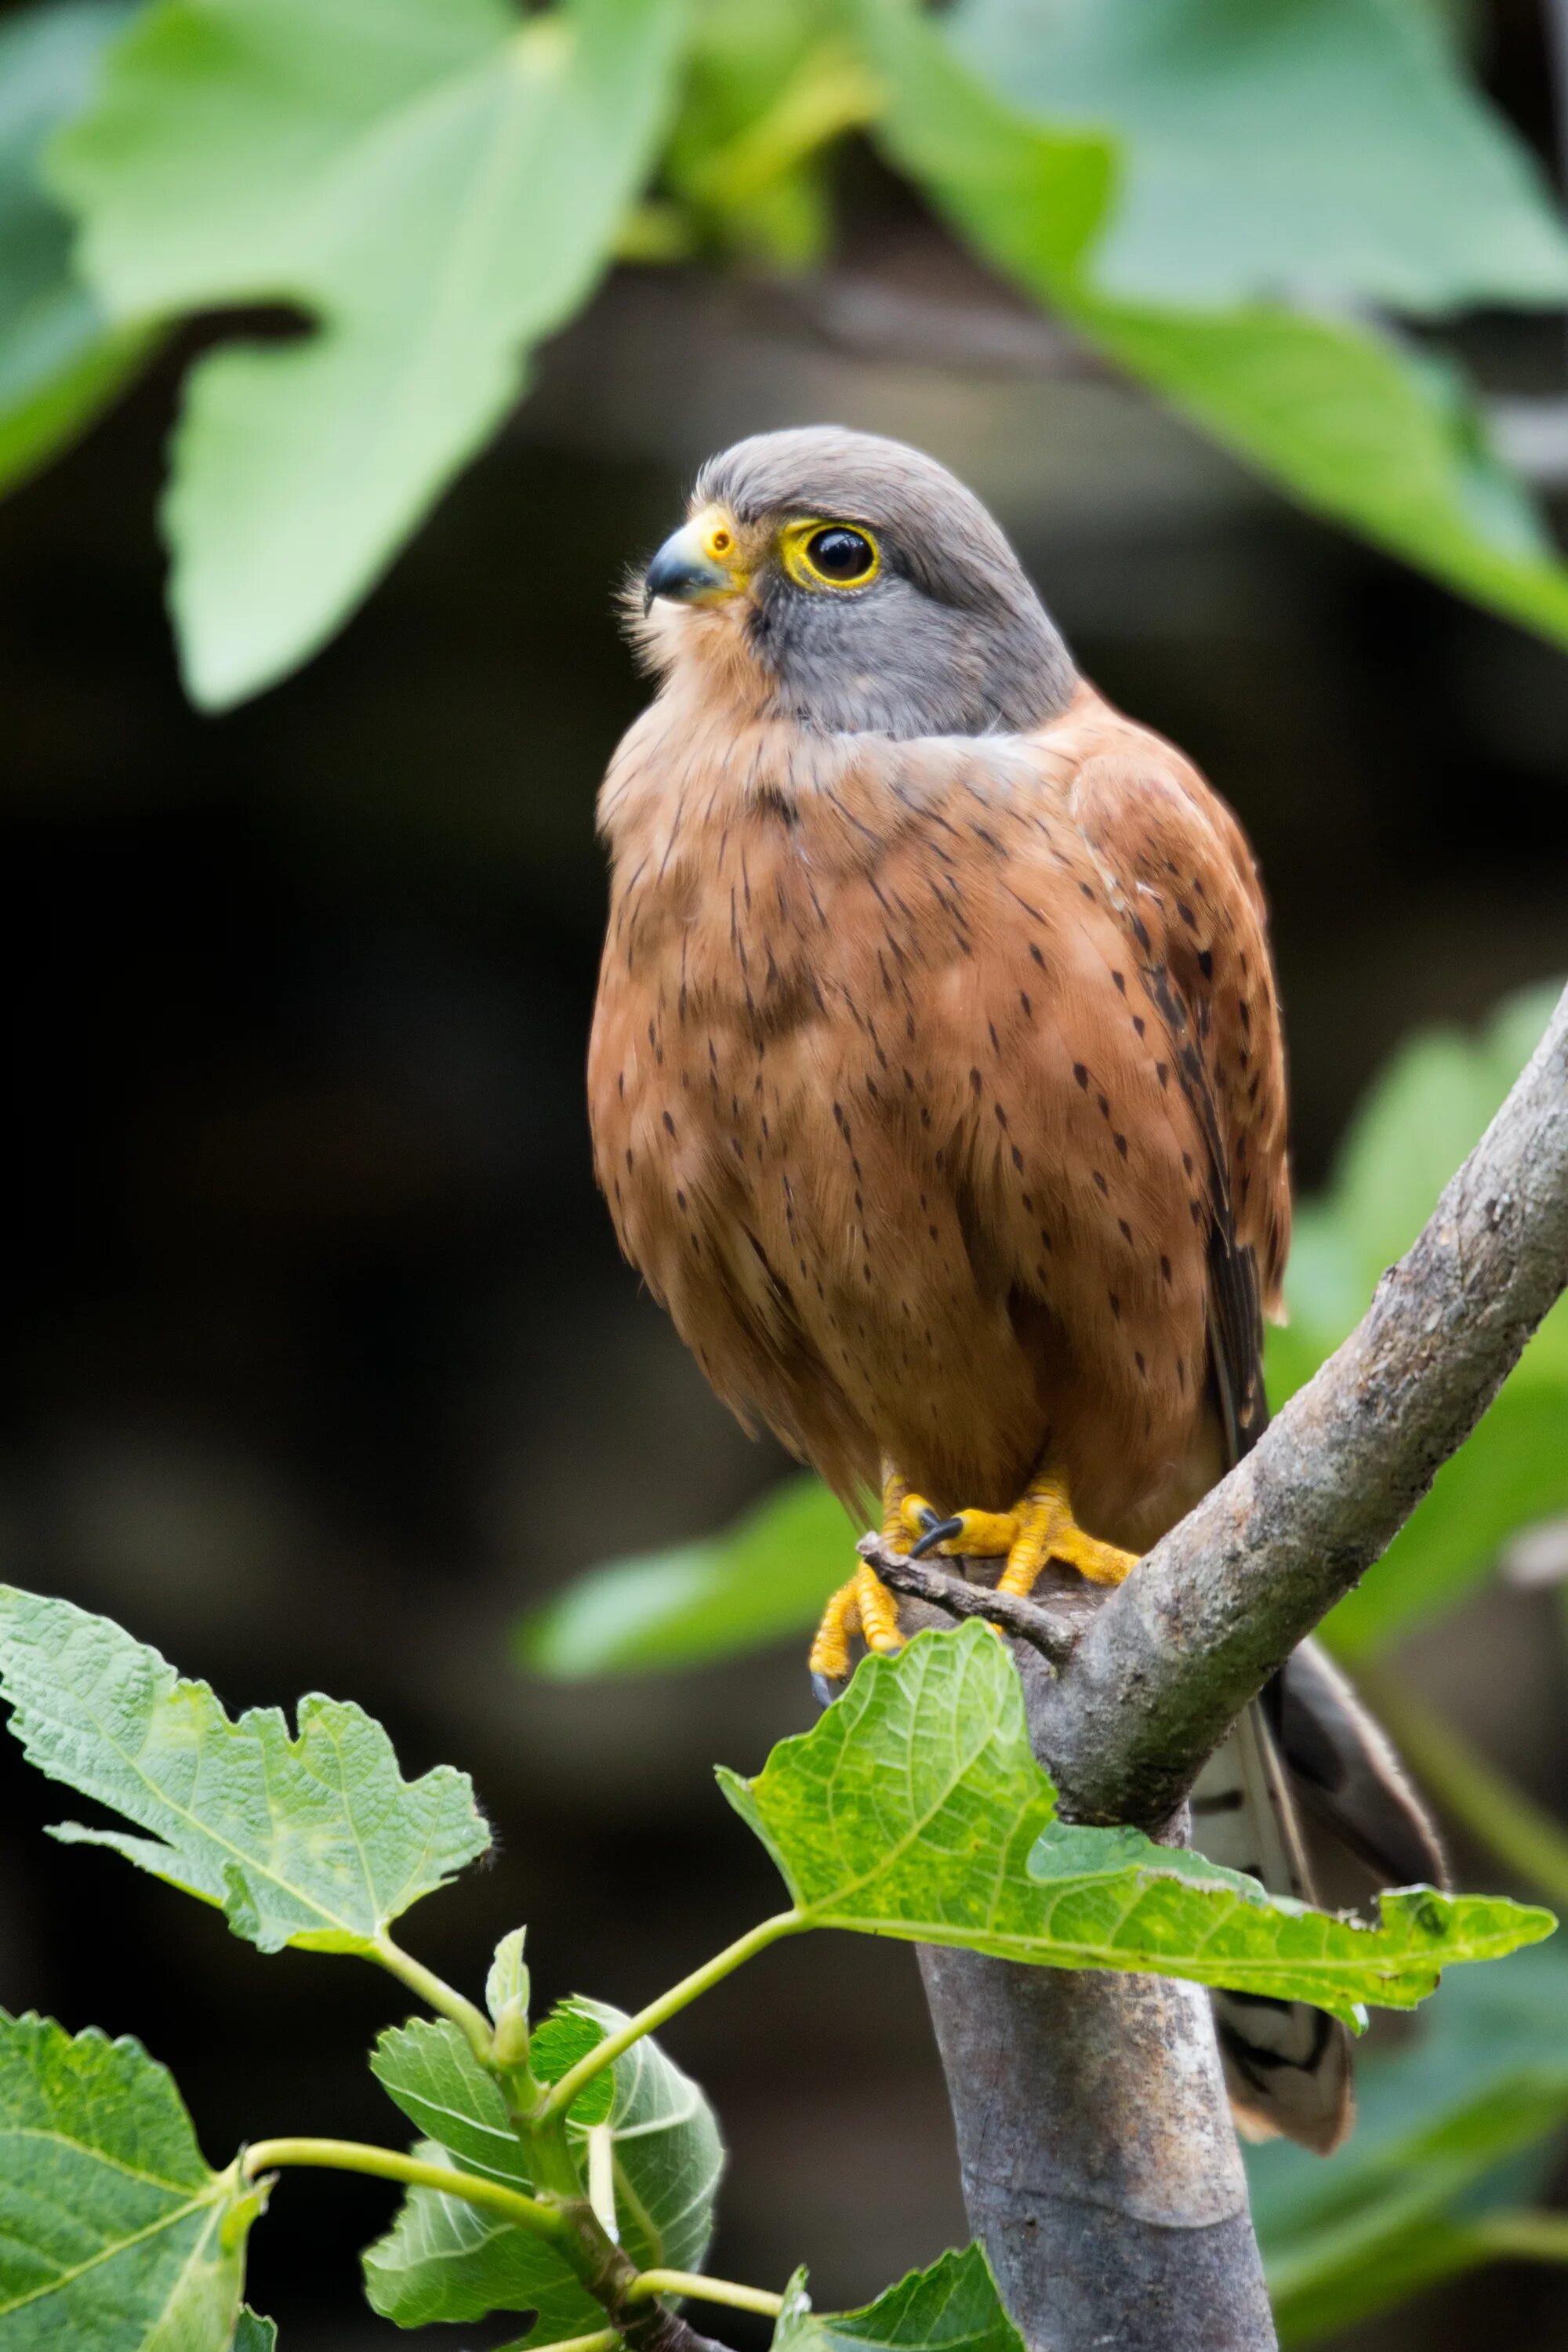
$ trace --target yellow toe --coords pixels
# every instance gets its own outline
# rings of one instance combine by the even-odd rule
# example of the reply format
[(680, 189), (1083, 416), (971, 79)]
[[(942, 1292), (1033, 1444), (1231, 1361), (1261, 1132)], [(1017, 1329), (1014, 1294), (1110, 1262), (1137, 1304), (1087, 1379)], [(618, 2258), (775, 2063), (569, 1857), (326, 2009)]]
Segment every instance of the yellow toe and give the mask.
[(896, 1600), (877, 1576), (869, 1562), (861, 1562), (854, 1580), (860, 1626), (868, 1648), (883, 1655), (892, 1654), (903, 1647), (903, 1638), (899, 1623)]
[(845, 1681), (850, 1673), (850, 1640), (860, 1628), (858, 1573), (836, 1591), (826, 1605), (811, 1648), (808, 1664), (810, 1673), (834, 1682)]

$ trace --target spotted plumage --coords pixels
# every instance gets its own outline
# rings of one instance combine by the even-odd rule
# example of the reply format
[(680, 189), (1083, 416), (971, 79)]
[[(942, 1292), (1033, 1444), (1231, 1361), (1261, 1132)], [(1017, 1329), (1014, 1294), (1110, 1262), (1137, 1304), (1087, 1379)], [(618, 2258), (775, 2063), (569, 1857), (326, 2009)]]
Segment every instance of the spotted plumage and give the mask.
[[(660, 688), (616, 752), (599, 801), (612, 897), (588, 1070), (595, 1162), (624, 1247), (728, 1404), (815, 1466), (855, 1513), (879, 1494), (886, 1528), (1008, 1553), (1004, 1585), (1023, 1591), (1046, 1556), (1112, 1578), (1190, 1507), (1263, 1427), (1262, 1315), (1278, 1307), (1289, 1228), (1283, 1048), (1263, 901), (1247, 844), (1231, 813), (1179, 751), (1112, 709), (1083, 678), (994, 521), (940, 466), (895, 444), (823, 429), (758, 436), (704, 469), (689, 521), (649, 565), (635, 634)], [(1350, 2116), (1343, 2035), (1305, 2013), (1247, 2014), (1228, 2015), (1226, 2059), (1253, 2122), (1329, 2146)], [(831, 1606), (812, 1656), (829, 1685), (847, 1669), (852, 1635), (887, 1650), (900, 1640), (891, 1598), (866, 1570)], [(1258, 1855), (1299, 1852), (1261, 1717), (1237, 1805), (1271, 1810)]]

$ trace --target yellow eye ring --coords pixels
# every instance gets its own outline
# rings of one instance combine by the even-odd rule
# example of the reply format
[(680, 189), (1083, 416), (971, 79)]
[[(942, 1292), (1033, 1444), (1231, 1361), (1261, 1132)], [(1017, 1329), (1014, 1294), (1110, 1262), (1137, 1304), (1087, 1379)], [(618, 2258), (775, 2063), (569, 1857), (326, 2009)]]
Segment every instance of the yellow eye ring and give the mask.
[(862, 525), (805, 518), (786, 524), (779, 538), (779, 556), (788, 577), (801, 587), (845, 592), (863, 588), (877, 578), (882, 564), (875, 537)]

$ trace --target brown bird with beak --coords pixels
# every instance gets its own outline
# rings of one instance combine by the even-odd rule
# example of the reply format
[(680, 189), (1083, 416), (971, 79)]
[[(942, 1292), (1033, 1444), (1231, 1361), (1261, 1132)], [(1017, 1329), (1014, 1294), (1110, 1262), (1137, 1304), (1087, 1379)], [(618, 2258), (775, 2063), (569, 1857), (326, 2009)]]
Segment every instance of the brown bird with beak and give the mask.
[[(1003, 1587), (1026, 1594), (1048, 1559), (1113, 1583), (1263, 1428), (1262, 1313), (1277, 1309), (1289, 1231), (1284, 1059), (1263, 899), (1245, 839), (1229, 811), (1177, 750), (1112, 709), (1085, 680), (992, 517), (933, 460), (895, 443), (826, 427), (755, 436), (705, 467), (687, 521), (648, 565), (633, 633), (660, 689), (615, 754), (599, 803), (614, 881), (588, 1074), (596, 1168), (623, 1244), (725, 1402), (816, 1468), (854, 1515), (875, 1494), (885, 1537), (915, 1551), (1004, 1557)], [(1350, 2119), (1344, 2036), (1312, 2011), (1219, 1997), (1232, 2093), (1255, 2126), (1331, 2146)], [(1270, 1731), (1253, 1721), (1234, 1765), (1211, 1767), (1209, 1852), (1305, 1890), (1306, 1866)], [(895, 1600), (864, 1563), (828, 1604), (810, 1661), (826, 1696), (849, 1673), (854, 1639), (886, 1653), (900, 1643)], [(1384, 1747), (1331, 1674), (1343, 1780), (1373, 1753), (1401, 1864), (1433, 1855)]]

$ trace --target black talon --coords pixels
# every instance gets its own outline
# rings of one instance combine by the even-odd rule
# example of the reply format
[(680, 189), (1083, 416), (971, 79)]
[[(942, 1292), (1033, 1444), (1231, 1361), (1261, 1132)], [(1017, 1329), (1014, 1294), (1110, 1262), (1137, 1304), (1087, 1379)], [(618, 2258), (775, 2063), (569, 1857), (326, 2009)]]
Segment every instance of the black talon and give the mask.
[(925, 1526), (925, 1530), (910, 1549), (909, 1556), (911, 1559), (922, 1559), (942, 1542), (963, 1536), (963, 1521), (961, 1516), (937, 1521), (932, 1514)]
[(847, 1683), (817, 1671), (810, 1676), (813, 1694), (820, 1707), (825, 1710), (836, 1701), (847, 1686)]

